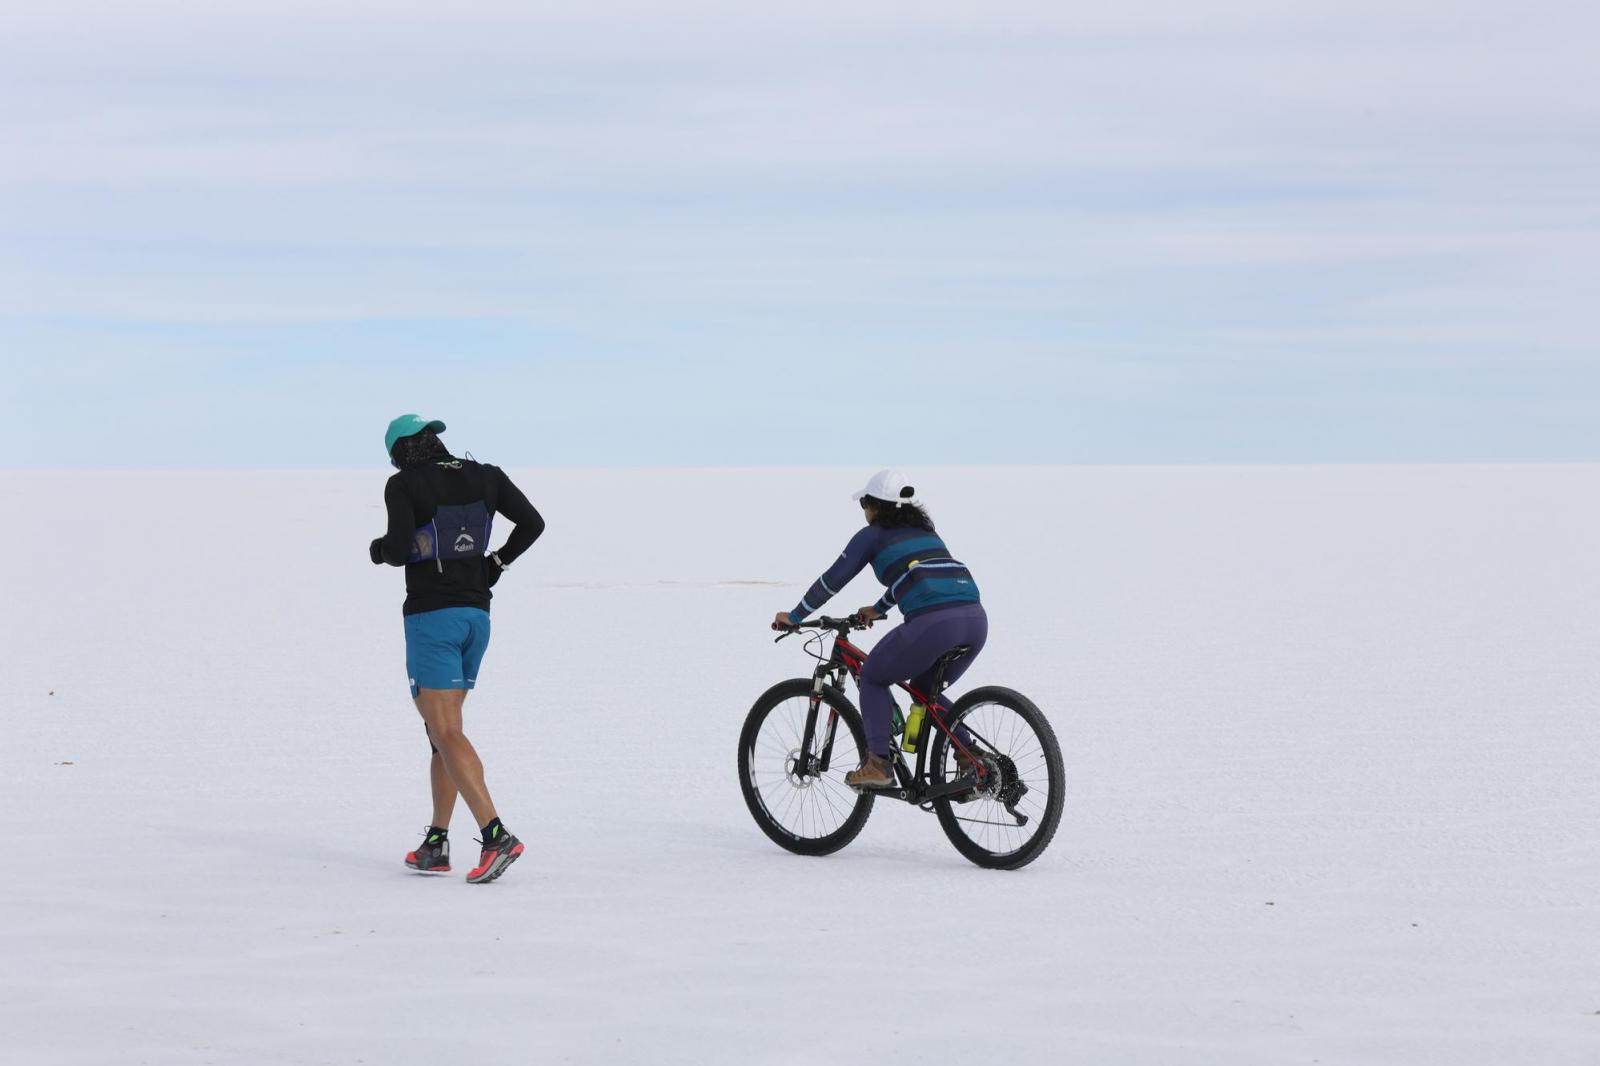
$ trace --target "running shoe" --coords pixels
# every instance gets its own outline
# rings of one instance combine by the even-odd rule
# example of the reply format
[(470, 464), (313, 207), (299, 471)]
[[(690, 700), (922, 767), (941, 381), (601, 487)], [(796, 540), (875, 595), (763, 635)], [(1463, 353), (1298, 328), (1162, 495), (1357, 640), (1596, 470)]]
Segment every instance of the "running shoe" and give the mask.
[(425, 840), (417, 849), (407, 854), (405, 861), (407, 866), (420, 872), (437, 873), (448, 873), (451, 869), (449, 859), (449, 841), (445, 832), (431, 826), (425, 830)]
[(525, 849), (523, 843), (507, 830), (500, 828), (493, 840), (480, 840), (482, 850), (479, 865), (468, 873), (466, 880), (470, 884), (479, 884), (491, 882), (500, 876), (510, 864), (520, 857)]

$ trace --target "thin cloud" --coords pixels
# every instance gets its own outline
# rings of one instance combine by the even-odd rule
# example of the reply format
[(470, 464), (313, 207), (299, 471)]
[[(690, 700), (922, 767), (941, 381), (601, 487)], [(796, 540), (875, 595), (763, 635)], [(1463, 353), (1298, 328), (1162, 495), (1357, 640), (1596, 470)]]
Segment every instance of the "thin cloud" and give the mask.
[[(1567, 368), (1594, 356), (1600, 259), (1600, 76), (1590, 54), (1600, 23), (1593, 5), (1466, 3), (1137, 3), (1087, 11), (1056, 3), (1002, 4), (598, 5), (244, 2), (224, 6), (139, 2), (14, 5), (0, 14), (0, 341), (65, 368), (122, 357), (147, 365), (152, 388), (208, 366), (220, 388), (256, 352), (312, 350), (381, 362), (408, 327), (467, 371), (520, 352), (691, 368), (635, 381), (716, 424), (747, 390), (811, 351), (872, 366), (871, 380), (889, 393), (928, 365), (1008, 368), (1022, 392), (1063, 403), (1063, 420), (1091, 415), (1075, 383), (1093, 383), (1094, 404), (1170, 409), (1193, 367), (1270, 368), (1315, 390), (1332, 364), (1372, 373), (1424, 365), (1481, 385), (1483, 366)], [(1021, 430), (988, 413), (1002, 456), (1071, 458), (1047, 433)], [(592, 420), (612, 409), (601, 376), (573, 393)], [(36, 440), (73, 420), (65, 400), (37, 412)]]

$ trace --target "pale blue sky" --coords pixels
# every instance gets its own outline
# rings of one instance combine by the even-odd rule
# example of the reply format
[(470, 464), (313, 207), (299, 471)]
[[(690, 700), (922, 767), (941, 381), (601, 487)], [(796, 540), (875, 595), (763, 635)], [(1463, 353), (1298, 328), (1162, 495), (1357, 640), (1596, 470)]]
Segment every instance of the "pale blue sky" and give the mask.
[(1053, 3), (588, 3), (238, 2), (64, 1), (0, 9), (0, 363), (8, 466), (358, 466), (382, 463), (380, 436), (390, 416), (413, 409), (451, 422), (450, 444), (508, 465), (603, 464), (1234, 462), (1600, 459), (1600, 139), (1599, 8), (1579, 2), (1173, 0), (1084, 13)]

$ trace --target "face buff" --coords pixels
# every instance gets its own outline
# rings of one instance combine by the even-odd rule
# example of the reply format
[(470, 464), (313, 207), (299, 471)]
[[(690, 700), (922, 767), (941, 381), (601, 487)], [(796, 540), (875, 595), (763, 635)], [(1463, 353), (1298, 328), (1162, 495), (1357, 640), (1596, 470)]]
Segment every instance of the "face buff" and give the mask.
[(397, 443), (397, 465), (402, 469), (407, 469), (450, 457), (449, 452), (435, 434), (425, 431), (400, 439)]

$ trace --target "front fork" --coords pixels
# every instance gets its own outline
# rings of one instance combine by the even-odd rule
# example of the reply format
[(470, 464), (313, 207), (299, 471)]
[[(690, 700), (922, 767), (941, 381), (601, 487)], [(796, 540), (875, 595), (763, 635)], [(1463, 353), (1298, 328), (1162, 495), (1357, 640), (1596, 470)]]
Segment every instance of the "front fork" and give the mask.
[(828, 716), (816, 754), (812, 754), (816, 740), (819, 715), (823, 702), (823, 691), (831, 683), (835, 688), (840, 685), (831, 668), (819, 668), (815, 673), (802, 737), (800, 762), (797, 768), (797, 776), (802, 777), (825, 774), (830, 767), (832, 750), (837, 730), (839, 715), (832, 706), (828, 706)]

